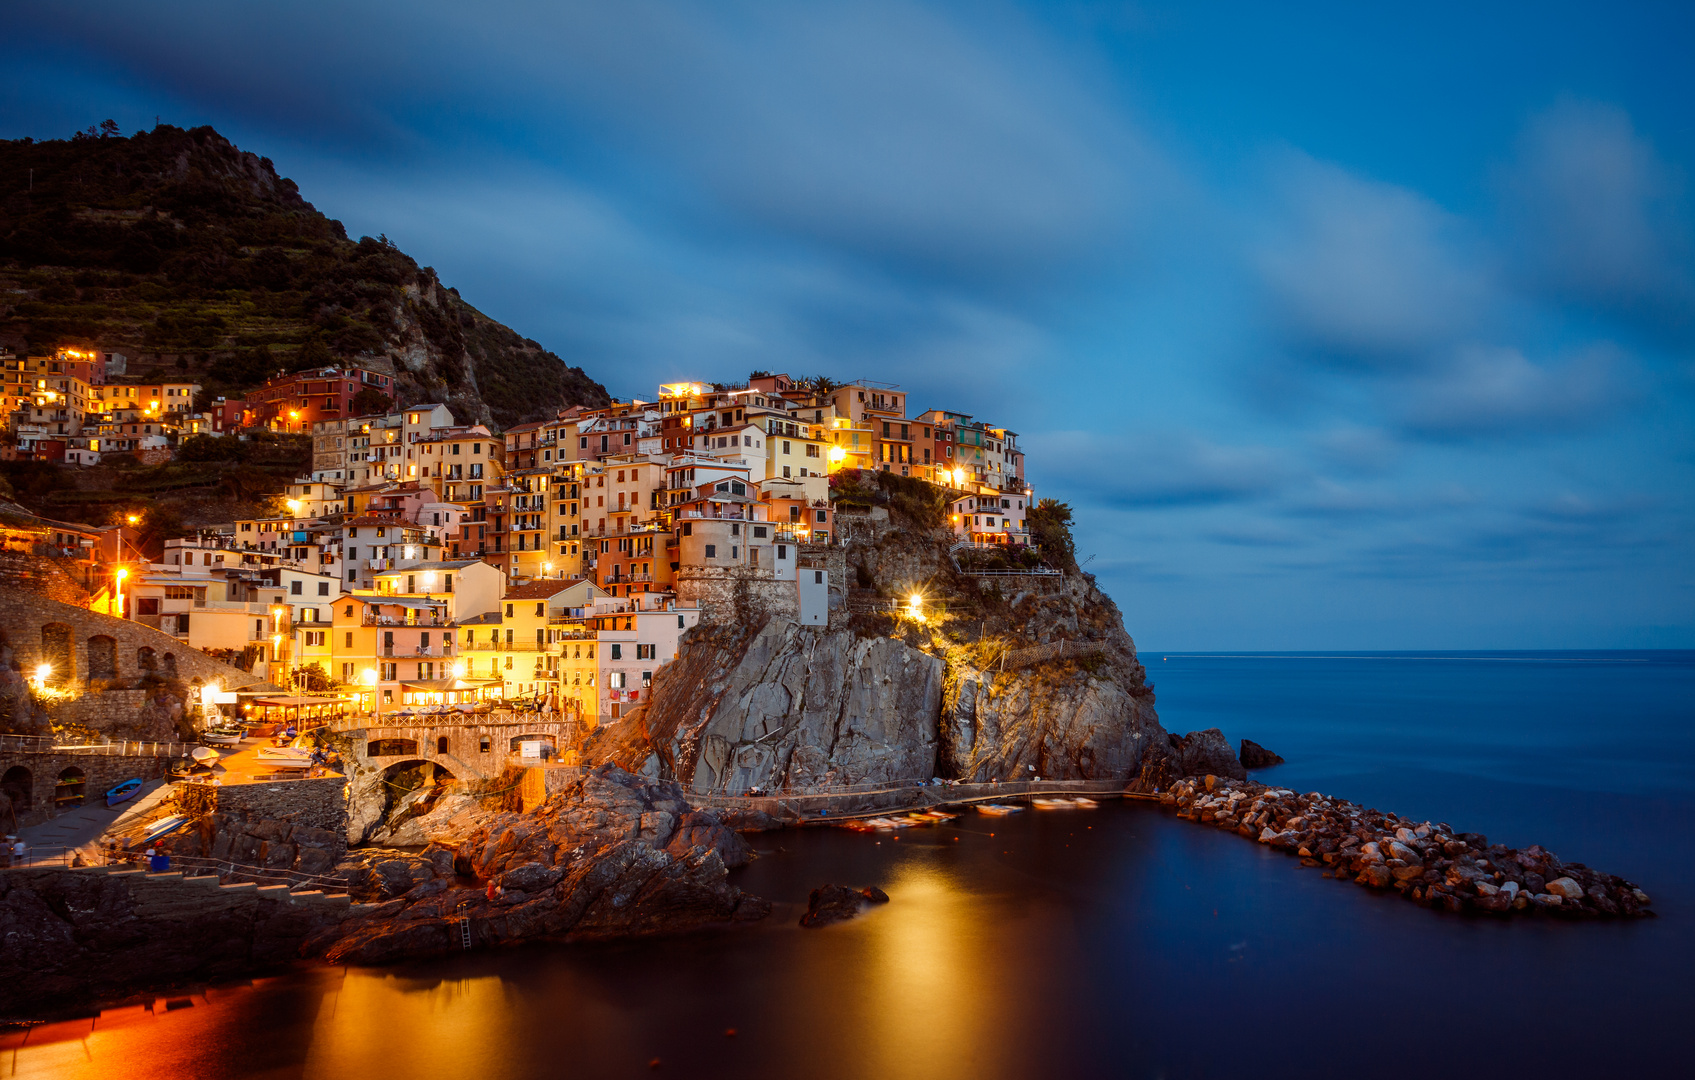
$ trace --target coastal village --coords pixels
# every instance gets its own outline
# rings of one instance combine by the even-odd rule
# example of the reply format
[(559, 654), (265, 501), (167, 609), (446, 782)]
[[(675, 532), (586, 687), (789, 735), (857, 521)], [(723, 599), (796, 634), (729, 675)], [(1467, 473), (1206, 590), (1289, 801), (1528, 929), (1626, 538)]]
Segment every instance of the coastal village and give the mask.
[(15, 519), (4, 531), (9, 550), (53, 549), (86, 560), (92, 610), (140, 622), (202, 653), (224, 659), (298, 698), (327, 693), (351, 710), (498, 703), (565, 714), (590, 727), (639, 703), (659, 666), (676, 655), (679, 636), (712, 613), (713, 587), (732, 577), (791, 582), (802, 621), (822, 625), (828, 615), (827, 571), (817, 554), (834, 542), (831, 490), (840, 474), (879, 469), (947, 488), (953, 529), (962, 543), (1025, 547), (1033, 498), (1016, 432), (941, 408), (913, 413), (899, 386), (756, 373), (742, 386), (680, 382), (659, 386), (656, 398), (572, 409), (501, 432), (460, 422), (445, 405), (424, 403), (360, 416), (354, 400), (369, 389), (385, 402), (389, 376), (357, 367), (310, 370), (275, 378), (242, 400), (201, 402), (195, 383), (131, 383), (121, 356), (64, 348), (50, 357), (4, 357), (11, 454), (88, 466), (115, 452), (167, 457), (188, 437), (239, 439), (254, 431), (310, 436), (313, 467), (274, 499), (271, 513), (197, 528), (150, 554), (137, 549), (133, 528)]
[[(168, 456), (233, 440), (309, 439), (311, 463), (258, 513), (149, 539), (132, 519), (94, 527), (44, 518), (13, 502), (0, 507), (0, 569), (12, 587), (0, 613), (0, 793), (8, 831), (8, 916), (23, 945), (0, 971), (34, 979), (36, 1000), (75, 999), (211, 970), (252, 970), (305, 958), (369, 964), (538, 938), (614, 938), (765, 919), (773, 905), (728, 878), (756, 854), (740, 833), (806, 825), (842, 826), (876, 836), (951, 823), (961, 815), (1089, 810), (1101, 799), (1148, 799), (1300, 857), (1304, 864), (1438, 908), (1603, 918), (1652, 914), (1635, 883), (1421, 822), (1243, 781), (1281, 759), (1244, 740), (1240, 759), (1215, 728), (1178, 737), (1161, 727), (1146, 672), (1114, 606), (1075, 563), (1060, 506), (1036, 505), (1016, 433), (953, 411), (914, 409), (899, 385), (754, 372), (744, 384), (664, 383), (654, 399), (575, 407), (498, 432), (434, 402), (393, 407), (383, 372), (345, 366), (283, 374), (240, 402), (198, 403), (197, 385), (127, 382), (119, 358), (72, 349), (8, 363), (13, 454), (94, 469), (107, 454)], [(885, 894), (830, 885), (813, 891), (802, 927), (852, 917)], [(84, 912), (117, 911), (148, 941), (195, 940), (195, 949), (108, 948)]]

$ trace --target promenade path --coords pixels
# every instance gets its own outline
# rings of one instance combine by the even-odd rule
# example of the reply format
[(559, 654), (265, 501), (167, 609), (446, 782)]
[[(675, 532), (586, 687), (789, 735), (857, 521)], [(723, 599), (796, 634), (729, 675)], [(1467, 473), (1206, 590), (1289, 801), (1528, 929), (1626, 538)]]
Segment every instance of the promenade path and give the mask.
[(1013, 801), (1042, 796), (1113, 798), (1122, 796), (1129, 778), (1090, 780), (1042, 780), (952, 784), (911, 780), (776, 792), (769, 795), (740, 795), (688, 794), (689, 803), (699, 809), (757, 811), (787, 823), (823, 822), (882, 815), (890, 812), (986, 802)]

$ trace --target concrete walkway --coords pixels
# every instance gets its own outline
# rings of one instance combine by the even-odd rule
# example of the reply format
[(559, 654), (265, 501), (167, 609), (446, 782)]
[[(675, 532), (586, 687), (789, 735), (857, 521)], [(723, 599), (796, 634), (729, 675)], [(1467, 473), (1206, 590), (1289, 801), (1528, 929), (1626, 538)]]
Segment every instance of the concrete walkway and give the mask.
[(103, 793), (92, 797), (89, 803), (68, 811), (40, 824), (23, 829), (18, 835), (30, 846), (29, 862), (62, 862), (66, 851), (85, 849), (97, 844), (99, 838), (121, 820), (134, 820), (170, 793), (170, 785), (163, 777), (145, 782), (137, 795), (115, 807), (106, 807)]

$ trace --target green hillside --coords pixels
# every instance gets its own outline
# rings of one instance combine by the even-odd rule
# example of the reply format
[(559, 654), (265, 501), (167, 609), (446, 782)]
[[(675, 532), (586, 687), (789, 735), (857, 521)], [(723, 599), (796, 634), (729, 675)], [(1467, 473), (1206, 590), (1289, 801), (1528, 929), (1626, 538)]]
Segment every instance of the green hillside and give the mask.
[(349, 240), (341, 223), (319, 213), (267, 159), (239, 150), (208, 126), (189, 131), (166, 125), (130, 137), (81, 135), (65, 141), (0, 140), (0, 341), (40, 353), (58, 344), (81, 344), (128, 355), (131, 374), (189, 375), (203, 383), (209, 395), (239, 394), (281, 371), (347, 361), (394, 373), (403, 404), (444, 400), (462, 417), (508, 426), (572, 404), (604, 405), (608, 393), (580, 369), (482, 314), (384, 238)]

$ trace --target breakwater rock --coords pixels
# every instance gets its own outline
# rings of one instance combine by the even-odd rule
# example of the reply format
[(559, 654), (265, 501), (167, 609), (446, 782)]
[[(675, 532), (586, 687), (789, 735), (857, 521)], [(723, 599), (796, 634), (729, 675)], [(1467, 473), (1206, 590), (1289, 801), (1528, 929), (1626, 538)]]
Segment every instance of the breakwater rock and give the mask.
[(347, 867), (351, 889), (380, 903), (307, 941), (304, 952), (338, 962), (373, 963), (463, 949), (509, 943), (530, 938), (585, 940), (677, 933), (716, 923), (758, 920), (770, 912), (770, 903), (727, 884), (727, 869), (752, 859), (748, 843), (708, 813), (691, 809), (676, 783), (648, 781), (609, 764), (590, 771), (530, 812), (482, 811), (468, 806), (449, 819), (457, 835), (438, 834), (421, 854), (383, 851)]
[(886, 892), (874, 886), (859, 890), (837, 884), (830, 884), (812, 890), (809, 896), (808, 910), (800, 918), (799, 925), (804, 928), (817, 928), (855, 917), (870, 904), (888, 903), (890, 898)]
[(1254, 782), (1213, 776), (1182, 780), (1156, 797), (1185, 819), (1208, 823), (1301, 857), (1304, 865), (1329, 867), (1325, 874), (1376, 889), (1394, 889), (1410, 900), (1452, 911), (1476, 911), (1500, 914), (1535, 912), (1568, 917), (1638, 917), (1652, 915), (1649, 896), (1633, 883), (1576, 863), (1565, 863), (1539, 846), (1517, 849), (1489, 844), (1482, 834), (1454, 832), (1448, 824), (1416, 821), (1316, 793), (1303, 794)]

